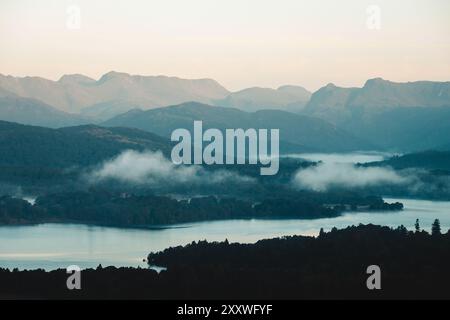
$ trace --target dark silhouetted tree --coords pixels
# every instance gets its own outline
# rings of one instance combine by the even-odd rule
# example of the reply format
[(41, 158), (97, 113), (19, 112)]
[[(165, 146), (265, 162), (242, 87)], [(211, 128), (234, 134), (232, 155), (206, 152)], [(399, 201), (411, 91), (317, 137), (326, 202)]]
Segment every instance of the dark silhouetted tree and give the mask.
[(408, 231), (407, 232), (407, 228), (403, 225), (399, 225), (401, 226), (397, 227), (397, 231), (403, 235), (406, 235)]
[(420, 228), (419, 219), (416, 219), (415, 226), (415, 231), (416, 233), (420, 232)]
[(431, 228), (432, 235), (437, 236), (435, 235), (439, 235), (441, 234), (441, 230), (440, 223), (439, 219), (435, 219), (432, 225), (432, 230)]
[(323, 237), (325, 233), (323, 228), (320, 228), (319, 237)]

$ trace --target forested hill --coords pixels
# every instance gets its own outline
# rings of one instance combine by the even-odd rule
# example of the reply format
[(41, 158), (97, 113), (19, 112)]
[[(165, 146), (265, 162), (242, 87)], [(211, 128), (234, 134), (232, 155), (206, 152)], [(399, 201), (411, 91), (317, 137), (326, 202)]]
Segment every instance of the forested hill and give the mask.
[(373, 150), (377, 147), (348, 132), (320, 119), (278, 110), (262, 110), (255, 112), (247, 112), (227, 107), (216, 107), (194, 102), (189, 102), (178, 105), (143, 111), (139, 110), (133, 110), (110, 119), (102, 124), (106, 126), (124, 126), (152, 132), (165, 137), (169, 137), (174, 129), (183, 128), (193, 131), (193, 122), (197, 120), (203, 121), (203, 129), (212, 128), (223, 130), (232, 128), (253, 129), (279, 129), (280, 135), (280, 153), (305, 152), (343, 152), (365, 150)]
[(395, 156), (391, 158), (384, 161), (370, 163), (369, 166), (390, 166), (396, 169), (415, 168), (419, 168), (435, 170), (450, 170), (450, 151), (425, 151), (423, 152), (407, 154), (400, 156)]
[(105, 128), (93, 125), (87, 125), (57, 129), (51, 129), (42, 127), (23, 125), (15, 123), (0, 121), (0, 166), (19, 166), (60, 168), (65, 167), (92, 165), (112, 157), (127, 149), (142, 150), (147, 149), (155, 151), (162, 150), (165, 154), (169, 154), (171, 147), (170, 141), (151, 133), (129, 128)]

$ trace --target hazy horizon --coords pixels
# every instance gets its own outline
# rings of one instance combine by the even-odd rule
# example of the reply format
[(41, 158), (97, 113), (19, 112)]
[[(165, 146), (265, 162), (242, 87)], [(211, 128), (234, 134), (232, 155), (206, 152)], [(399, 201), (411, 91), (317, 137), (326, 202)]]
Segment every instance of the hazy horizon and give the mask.
[(312, 92), (329, 83), (344, 87), (362, 87), (367, 79), (380, 77), (389, 81), (402, 82), (425, 80), (447, 82), (450, 78), (450, 2), (444, 0), (382, 1), (351, 0), (339, 2), (328, 0), (312, 1), (282, 0), (278, 1), (234, 0), (220, 2), (203, 0), (133, 1), (114, 3), (105, 0), (91, 1), (84, 0), (70, 1), (43, 0), (38, 3), (28, 0), (5, 0), (0, 3), (0, 73), (15, 76), (37, 76), (57, 81), (64, 74), (82, 74), (95, 79), (112, 70), (131, 74), (174, 76), (189, 79), (212, 78), (229, 90), (236, 91), (253, 86), (276, 88), (282, 85), (301, 85)]
[(335, 82), (327, 82), (325, 81), (323, 85), (313, 90), (300, 83), (283, 83), (279, 85), (271, 87), (269, 86), (260, 86), (250, 85), (247, 87), (238, 88), (234, 90), (230, 89), (218, 80), (213, 78), (199, 78), (201, 77), (186, 78), (175, 75), (157, 74), (146, 74), (136, 73), (136, 74), (118, 70), (110, 70), (103, 73), (96, 77), (92, 77), (86, 74), (78, 73), (68, 73), (62, 74), (58, 77), (54, 78), (50, 78), (44, 77), (40, 75), (23, 75), (5, 74), (0, 71), (0, 75), (7, 76), (11, 76), (17, 78), (41, 78), (57, 82), (64, 76), (71, 76), (78, 75), (85, 76), (94, 80), (99, 81), (101, 77), (112, 72), (129, 74), (127, 75), (132, 76), (155, 77), (161, 77), (176, 78), (188, 80), (204, 80), (204, 79), (216, 81), (226, 89), (231, 92), (236, 92), (247, 89), (258, 87), (258, 88), (277, 89), (283, 86), (290, 86), (290, 85), (303, 87), (312, 93), (327, 85), (332, 84), (338, 87), (345, 88), (362, 88), (367, 80), (382, 78), (381, 79), (395, 83), (399, 83), (418, 82), (422, 81), (437, 82), (450, 82), (450, 77), (447, 79), (438, 80), (428, 79), (406, 80), (402, 81), (393, 81), (392, 79), (388, 79), (380, 77), (367, 78), (358, 85), (349, 86), (345, 86)]

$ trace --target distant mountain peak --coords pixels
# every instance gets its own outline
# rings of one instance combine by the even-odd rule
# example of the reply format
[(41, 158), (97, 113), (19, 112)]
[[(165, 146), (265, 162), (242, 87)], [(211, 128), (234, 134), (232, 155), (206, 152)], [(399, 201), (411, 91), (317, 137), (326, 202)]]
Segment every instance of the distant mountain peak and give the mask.
[(91, 83), (95, 82), (95, 80), (91, 78), (81, 74), (65, 74), (57, 81), (60, 83)]
[(388, 80), (386, 80), (381, 77), (376, 77), (374, 78), (369, 79), (365, 82), (391, 82)]
[(326, 89), (330, 90), (328, 89), (334, 89), (338, 87), (333, 83), (328, 83), (327, 85), (321, 88), (321, 89), (324, 88), (322, 89)]
[(381, 85), (386, 85), (395, 83), (384, 79), (380, 77), (376, 77), (378, 78), (369, 79), (366, 81), (363, 87), (364, 88), (372, 87), (374, 86)]
[(122, 79), (130, 77), (130, 74), (122, 72), (112, 71), (110, 71), (101, 76), (101, 78), (97, 81), (101, 83), (108, 81), (112, 79)]
[(280, 91), (285, 90), (298, 89), (302, 90), (301, 89), (308, 91), (303, 87), (298, 85), (282, 85), (278, 87), (277, 90), (282, 90)]

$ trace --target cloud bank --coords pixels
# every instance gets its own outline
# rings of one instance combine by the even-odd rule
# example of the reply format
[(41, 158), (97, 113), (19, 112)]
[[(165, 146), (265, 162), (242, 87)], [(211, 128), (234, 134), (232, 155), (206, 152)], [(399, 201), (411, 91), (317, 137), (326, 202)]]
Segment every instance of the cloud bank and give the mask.
[(296, 172), (293, 178), (293, 183), (295, 187), (317, 191), (325, 191), (333, 187), (340, 187), (355, 188), (387, 184), (404, 184), (409, 182), (409, 179), (398, 174), (393, 170), (389, 168), (373, 167), (358, 167), (349, 163), (322, 163)]
[(98, 168), (89, 174), (90, 181), (94, 183), (108, 179), (114, 179), (123, 182), (134, 184), (157, 185), (162, 184), (166, 185), (195, 184), (214, 184), (224, 182), (252, 182), (253, 178), (237, 175), (239, 174), (224, 170), (219, 170), (212, 172), (204, 170), (202, 167), (193, 165), (192, 166), (176, 165), (163, 156), (162, 152), (153, 152), (149, 151), (141, 152), (131, 150), (127, 150), (111, 160), (104, 163)]

